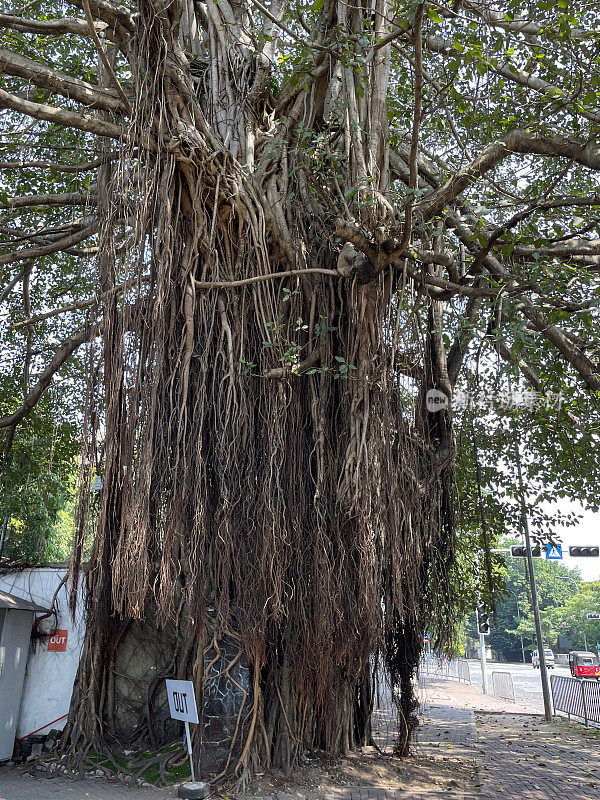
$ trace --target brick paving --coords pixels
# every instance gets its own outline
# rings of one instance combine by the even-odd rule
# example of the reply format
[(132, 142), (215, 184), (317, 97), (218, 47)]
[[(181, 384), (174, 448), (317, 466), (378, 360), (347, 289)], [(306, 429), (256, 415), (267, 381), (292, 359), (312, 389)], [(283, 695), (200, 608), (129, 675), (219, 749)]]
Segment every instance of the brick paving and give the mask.
[(365, 787), (351, 787), (345, 789), (343, 793), (336, 793), (327, 798), (327, 800), (442, 800), (480, 800), (481, 795), (472, 793), (444, 791), (428, 791), (408, 794), (405, 789), (381, 789)]
[(503, 798), (510, 800), (600, 800), (600, 735), (577, 724), (569, 724), (561, 720), (548, 725), (540, 718), (505, 715), (500, 716), (482, 715), (477, 718), (478, 735), (477, 750), (485, 781), (480, 797), (484, 800)]
[(167, 792), (156, 788), (138, 787), (129, 787), (120, 782), (102, 779), (89, 779), (76, 781), (63, 775), (50, 775), (42, 771), (32, 775), (21, 771), (14, 766), (0, 765), (0, 800), (165, 800)]
[[(324, 800), (487, 800), (600, 800), (600, 732), (587, 730), (582, 725), (570, 724), (561, 719), (547, 725), (537, 714), (514, 714), (515, 704), (482, 694), (479, 688), (446, 680), (434, 680), (423, 686), (420, 724), (415, 741), (416, 751), (437, 757), (476, 762), (480, 769), (478, 785), (454, 790), (442, 790), (432, 785), (430, 790), (408, 794), (406, 790), (369, 787), (346, 787), (331, 791)], [(391, 735), (390, 719), (383, 714), (378, 721), (378, 733), (384, 739)]]
[(422, 705), (420, 712), (420, 725), (416, 735), (416, 746), (427, 746), (436, 745), (451, 746), (455, 748), (469, 748), (474, 746), (477, 740), (477, 733), (475, 715), (472, 710), (458, 709), (445, 705), (427, 702)]

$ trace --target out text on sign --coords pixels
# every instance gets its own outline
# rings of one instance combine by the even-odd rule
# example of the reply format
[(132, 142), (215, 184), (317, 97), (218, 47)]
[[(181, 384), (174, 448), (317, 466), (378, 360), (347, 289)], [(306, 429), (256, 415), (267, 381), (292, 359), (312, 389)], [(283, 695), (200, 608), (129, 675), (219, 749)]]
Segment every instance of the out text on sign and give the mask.
[(66, 651), (68, 636), (68, 630), (52, 630), (50, 633), (48, 643), (48, 651), (62, 652)]

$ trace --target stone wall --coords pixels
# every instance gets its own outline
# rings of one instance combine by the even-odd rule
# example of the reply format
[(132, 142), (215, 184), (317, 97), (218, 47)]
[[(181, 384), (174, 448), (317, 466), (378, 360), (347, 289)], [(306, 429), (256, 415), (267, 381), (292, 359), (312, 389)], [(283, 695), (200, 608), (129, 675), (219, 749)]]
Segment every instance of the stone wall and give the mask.
[(240, 743), (245, 720), (251, 708), (249, 672), (246, 660), (234, 643), (221, 641), (219, 645), (219, 651), (212, 649), (205, 656), (204, 691), (201, 725), (202, 733), (200, 765), (204, 775), (223, 770), (231, 751), (231, 763), (235, 765), (235, 759), (241, 749)]

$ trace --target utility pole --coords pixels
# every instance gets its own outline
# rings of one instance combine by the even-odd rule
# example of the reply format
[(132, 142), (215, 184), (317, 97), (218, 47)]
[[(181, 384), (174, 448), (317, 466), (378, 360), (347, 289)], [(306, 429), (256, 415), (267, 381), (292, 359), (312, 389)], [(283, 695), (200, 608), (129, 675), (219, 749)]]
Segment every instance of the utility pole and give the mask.
[(531, 548), (531, 544), (521, 464), (520, 455), (517, 444), (516, 453), (516, 459), (521, 505), (521, 522), (525, 540), (527, 562), (529, 570), (531, 593), (539, 658), (540, 673), (544, 706), (545, 721), (552, 722), (552, 714), (548, 676), (545, 658), (538, 597)]
[(481, 661), (482, 681), (483, 693), (486, 694), (488, 693), (487, 669), (487, 659), (486, 650), (485, 635), (481, 633), (479, 636), (480, 644)]

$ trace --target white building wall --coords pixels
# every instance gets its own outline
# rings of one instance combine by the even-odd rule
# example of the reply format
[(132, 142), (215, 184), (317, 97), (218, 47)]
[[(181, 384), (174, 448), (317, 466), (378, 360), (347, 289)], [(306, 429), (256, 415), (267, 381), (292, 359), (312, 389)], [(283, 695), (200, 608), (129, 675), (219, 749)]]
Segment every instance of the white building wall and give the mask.
[[(52, 728), (62, 729), (65, 724), (73, 687), (82, 647), (85, 630), (83, 615), (83, 603), (79, 601), (75, 624), (71, 619), (68, 603), (67, 584), (60, 589), (56, 602), (58, 618), (50, 617), (42, 622), (41, 627), (45, 632), (54, 629), (67, 630), (67, 643), (65, 652), (48, 651), (48, 638), (32, 642), (26, 673), (17, 728), (16, 737), (21, 738), (41, 728), (40, 734), (46, 733)], [(66, 567), (43, 567), (35, 568), (0, 576), (0, 589), (28, 600), (32, 600), (42, 606), (49, 607), (60, 581), (66, 575)]]

